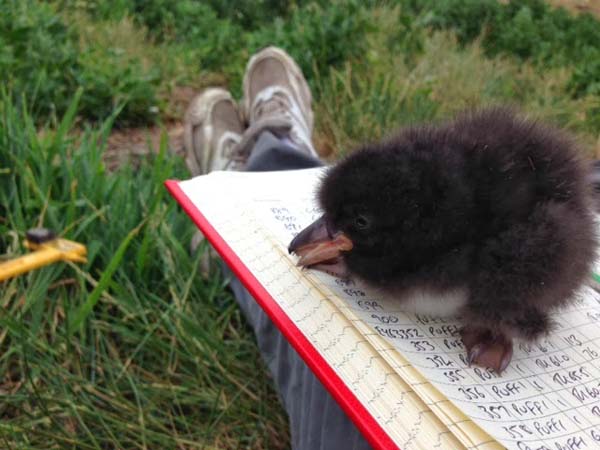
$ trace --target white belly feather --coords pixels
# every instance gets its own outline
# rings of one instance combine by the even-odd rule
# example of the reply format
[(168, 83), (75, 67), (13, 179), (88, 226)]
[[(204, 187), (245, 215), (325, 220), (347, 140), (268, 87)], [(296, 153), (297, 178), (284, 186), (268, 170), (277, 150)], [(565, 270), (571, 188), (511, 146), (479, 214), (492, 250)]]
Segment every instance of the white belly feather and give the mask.
[(442, 317), (455, 316), (466, 303), (468, 292), (466, 288), (459, 288), (451, 290), (435, 291), (424, 289), (414, 289), (398, 298), (402, 310), (406, 312)]

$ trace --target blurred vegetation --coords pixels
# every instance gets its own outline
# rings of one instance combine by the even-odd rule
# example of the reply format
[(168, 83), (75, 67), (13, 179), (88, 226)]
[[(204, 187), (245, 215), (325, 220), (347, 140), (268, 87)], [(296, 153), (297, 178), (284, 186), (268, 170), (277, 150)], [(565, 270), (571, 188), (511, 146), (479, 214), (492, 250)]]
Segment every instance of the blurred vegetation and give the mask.
[(117, 46), (103, 46), (103, 42), (85, 38), (85, 30), (81, 30), (77, 23), (69, 24), (56, 11), (53, 5), (33, 0), (0, 0), (0, 77), (18, 100), (25, 96), (34, 107), (33, 115), (38, 119), (42, 120), (64, 114), (76, 90), (80, 86), (85, 89), (79, 113), (88, 120), (99, 120), (108, 116), (121, 103), (125, 104), (119, 121), (122, 125), (147, 123), (156, 116), (161, 73), (157, 66), (146, 65), (137, 55), (129, 55)]
[[(405, 61), (414, 63), (435, 30), (451, 30), (461, 47), (477, 41), (489, 59), (499, 56), (530, 64), (538, 70), (561, 69), (568, 71), (569, 77), (562, 94), (573, 98), (600, 97), (600, 21), (588, 14), (573, 15), (564, 9), (551, 7), (541, 0), (517, 0), (505, 3), (491, 0), (397, 0), (364, 2), (357, 0), (280, 2), (272, 0), (253, 1), (137, 0), (56, 0), (48, 3), (35, 0), (0, 0), (0, 73), (18, 99), (22, 93), (34, 99), (35, 115), (40, 120), (63, 114), (77, 86), (84, 87), (79, 113), (86, 120), (99, 120), (111, 113), (118, 104), (125, 104), (117, 120), (119, 126), (153, 123), (161, 117), (178, 115), (171, 102), (173, 89), (182, 85), (200, 88), (208, 84), (225, 84), (239, 96), (243, 68), (249, 56), (266, 45), (275, 44), (284, 48), (298, 61), (313, 88), (317, 79), (349, 62), (362, 63), (368, 51), (387, 52), (394, 58), (402, 54)], [(367, 41), (381, 32), (382, 11), (395, 11), (395, 23), (387, 27), (388, 38), (379, 40), (380, 48), (367, 48)], [(597, 102), (584, 112), (589, 131), (600, 125), (600, 107)]]
[[(554, 8), (542, 0), (522, 0), (500, 3), (495, 0), (416, 0), (411, 2), (409, 9), (416, 14), (424, 14), (424, 25), (437, 29), (448, 29), (455, 32), (460, 43), (464, 44), (480, 39), (487, 56), (493, 57), (500, 54), (513, 56), (523, 61), (530, 61), (540, 69), (566, 67), (572, 71), (566, 90), (568, 94), (574, 97), (589, 95), (600, 96), (600, 21), (589, 14), (573, 15), (562, 8)], [(600, 104), (588, 110), (588, 122), (597, 129), (600, 125)]]
[(244, 64), (252, 53), (269, 44), (276, 43), (292, 52), (310, 78), (313, 70), (322, 70), (362, 54), (364, 47), (360, 40), (350, 44), (356, 37), (369, 31), (366, 11), (357, 0), (348, 0), (334, 4), (305, 2), (300, 4), (271, 1), (217, 2), (150, 0), (119, 0), (99, 1), (65, 0), (46, 3), (35, 0), (0, 0), (0, 49), (0, 75), (8, 81), (9, 88), (18, 99), (24, 92), (36, 107), (35, 118), (42, 121), (63, 114), (77, 86), (85, 89), (78, 112), (86, 120), (97, 121), (107, 116), (120, 104), (124, 105), (117, 121), (118, 127), (152, 123), (159, 118), (159, 113), (170, 113), (168, 102), (175, 85), (202, 86), (202, 78), (233, 84), (232, 88), (239, 94)]
[(57, 264), (0, 285), (0, 418), (0, 445), (4, 448), (223, 448), (283, 449), (290, 446), (286, 420), (243, 318), (216, 266), (207, 278), (196, 275), (205, 247), (190, 255), (187, 247), (195, 228), (166, 194), (161, 184), (166, 178), (187, 177), (182, 160), (168, 155), (167, 139), (138, 165), (109, 171), (103, 159), (108, 136), (114, 127), (161, 125), (182, 115), (177, 89), (224, 85), (240, 96), (244, 66), (253, 52), (270, 43), (283, 47), (299, 62), (313, 90), (317, 147), (334, 158), (365, 141), (377, 139), (399, 126), (420, 121), (444, 119), (465, 108), (497, 103), (511, 103), (533, 116), (564, 126), (574, 132), (590, 156), (600, 156), (600, 21), (586, 14), (575, 16), (536, 0), (506, 2), (463, 0), (216, 1), (118, 0), (0, 0), (0, 161), (0, 261), (21, 254), (23, 234), (30, 226), (45, 225), (89, 246), (89, 262), (83, 266)]

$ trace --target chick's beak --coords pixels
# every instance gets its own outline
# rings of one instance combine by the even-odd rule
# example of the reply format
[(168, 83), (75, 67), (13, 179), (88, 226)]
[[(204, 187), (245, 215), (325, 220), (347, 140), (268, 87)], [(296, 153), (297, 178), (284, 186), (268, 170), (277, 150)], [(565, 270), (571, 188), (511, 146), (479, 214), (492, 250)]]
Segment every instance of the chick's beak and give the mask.
[(290, 243), (288, 249), (289, 253), (296, 253), (300, 258), (297, 264), (300, 266), (311, 267), (322, 270), (327, 270), (339, 263), (343, 252), (350, 251), (353, 247), (353, 243), (343, 232), (333, 230), (329, 225), (324, 215), (298, 234)]

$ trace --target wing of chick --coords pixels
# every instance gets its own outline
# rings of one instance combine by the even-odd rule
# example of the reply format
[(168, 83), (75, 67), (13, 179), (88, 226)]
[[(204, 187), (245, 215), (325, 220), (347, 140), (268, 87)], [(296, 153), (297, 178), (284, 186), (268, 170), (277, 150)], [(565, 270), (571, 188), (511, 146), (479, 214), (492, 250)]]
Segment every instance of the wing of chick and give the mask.
[[(329, 262), (343, 263), (347, 272), (397, 296), (400, 302), (406, 293), (418, 288), (440, 293), (456, 288), (468, 293), (459, 311), (464, 318), (463, 338), (470, 361), (502, 371), (511, 359), (513, 337), (535, 339), (550, 330), (551, 321), (548, 315), (553, 309), (568, 302), (587, 275), (595, 255), (596, 239), (590, 207), (591, 194), (575, 144), (566, 134), (547, 126), (519, 118), (508, 109), (493, 108), (464, 115), (452, 122), (438, 127), (424, 126), (406, 129), (387, 141), (365, 146), (335, 165), (324, 178), (318, 198), (324, 211), (320, 235)], [(304, 244), (308, 234), (315, 234), (314, 226), (310, 233), (301, 233), (289, 247), (294, 252)], [(331, 249), (333, 241), (344, 242), (345, 247), (336, 253)]]
[(512, 338), (536, 339), (551, 329), (550, 312), (574, 299), (575, 292), (588, 276), (596, 252), (597, 240), (592, 213), (591, 191), (580, 155), (573, 140), (560, 131), (541, 124), (520, 119), (507, 110), (497, 109), (480, 114), (463, 117), (453, 124), (453, 131), (474, 143), (474, 148), (468, 152), (475, 182), (477, 211), (486, 218), (481, 239), (475, 249), (468, 281), (470, 296), (462, 312), (464, 320), (463, 339), (469, 353), (469, 360), (491, 366), (499, 371), (506, 367), (512, 354)]

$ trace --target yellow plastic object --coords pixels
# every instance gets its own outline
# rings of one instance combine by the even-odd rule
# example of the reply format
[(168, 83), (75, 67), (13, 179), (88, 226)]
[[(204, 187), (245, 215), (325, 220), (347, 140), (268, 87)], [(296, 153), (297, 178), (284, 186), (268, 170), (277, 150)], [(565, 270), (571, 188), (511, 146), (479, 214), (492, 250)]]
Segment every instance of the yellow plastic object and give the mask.
[(85, 246), (76, 242), (60, 238), (54, 238), (44, 242), (35, 242), (28, 240), (25, 241), (25, 246), (33, 252), (26, 255), (10, 260), (6, 262), (0, 263), (0, 282), (55, 262), (62, 261), (70, 261), (83, 263), (87, 261), (86, 258), (87, 250)]

